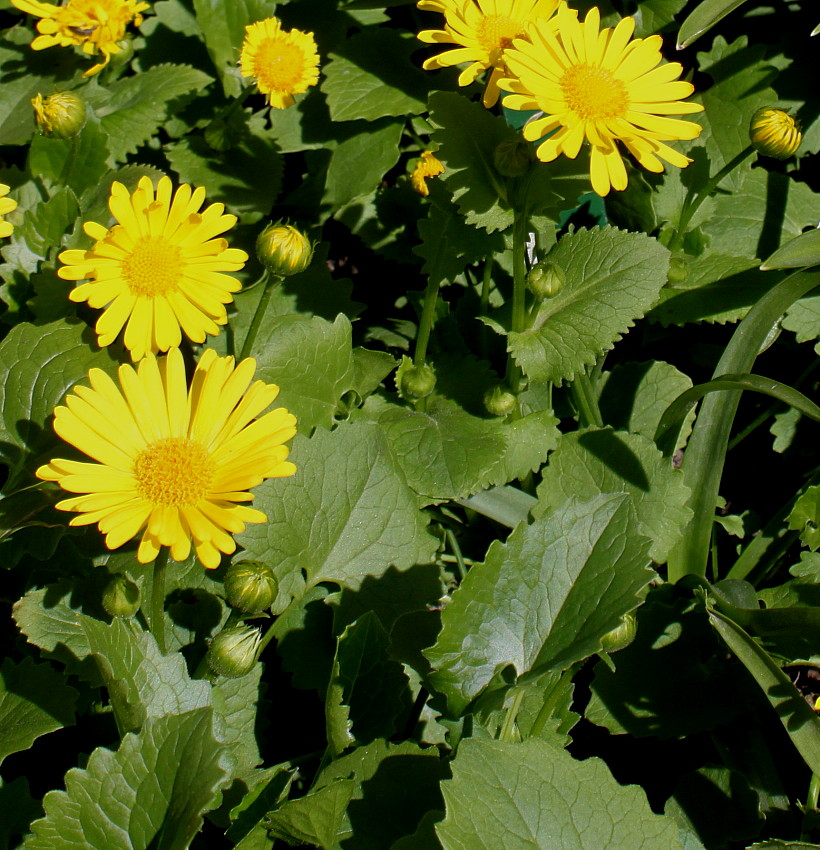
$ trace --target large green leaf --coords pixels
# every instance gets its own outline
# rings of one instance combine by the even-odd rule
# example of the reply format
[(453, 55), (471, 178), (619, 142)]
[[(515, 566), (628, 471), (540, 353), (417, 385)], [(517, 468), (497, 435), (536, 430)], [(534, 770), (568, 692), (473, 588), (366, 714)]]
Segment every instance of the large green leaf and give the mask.
[[(74, 223), (80, 211), (76, 197), (71, 188), (65, 187), (52, 194), (49, 198), (27, 209), (22, 225), (15, 228), (14, 239), (22, 238), (32, 253), (43, 261), (59, 250), (64, 234)], [(56, 296), (69, 307), (68, 294), (71, 284), (58, 280), (52, 280), (52, 288), (57, 290)], [(72, 311), (77, 308), (71, 307)]]
[(269, 813), (265, 822), (271, 837), (281, 839), (291, 845), (311, 844), (326, 850), (332, 850), (337, 847), (339, 835), (349, 834), (349, 830), (343, 830), (342, 824), (345, 812), (356, 786), (352, 779), (339, 779), (300, 798), (288, 801), (275, 811)]
[(820, 230), (815, 228), (794, 238), (779, 248), (765, 260), (761, 267), (765, 270), (783, 268), (800, 268), (820, 264)]
[(677, 46), (679, 50), (688, 46), (714, 26), (725, 16), (743, 4), (746, 0), (702, 0), (688, 16), (681, 26), (678, 36)]
[(64, 677), (60, 675), (47, 663), (36, 663), (29, 657), (17, 664), (7, 657), (0, 668), (0, 763), (9, 754), (28, 749), (38, 737), (72, 724), (74, 720), (74, 709), (77, 693), (74, 689), (65, 684)]
[(67, 140), (39, 135), (35, 136), (29, 149), (28, 166), (31, 172), (52, 183), (70, 187), (78, 197), (85, 191), (96, 186), (108, 170), (109, 141), (106, 133), (97, 119), (89, 119), (83, 129), (76, 137)]
[(381, 429), (377, 425), (343, 423), (332, 432), (317, 430), (311, 438), (295, 437), (291, 458), (297, 464), (297, 473), (289, 478), (269, 480), (255, 489), (255, 506), (267, 513), (268, 523), (250, 526), (235, 539), (246, 549), (246, 557), (262, 559), (273, 565), (280, 582), (280, 598), (287, 600), (289, 592), (300, 596), (305, 582), (310, 587), (324, 580), (356, 588), (367, 575), (381, 575), (392, 565), (401, 571), (430, 560), (439, 542), (426, 531), (427, 518), (419, 512), (417, 498), (410, 489)]
[(235, 678), (218, 677), (213, 684), (212, 695), (214, 708), (221, 716), (224, 723), (222, 727), (222, 737), (226, 745), (231, 747), (235, 764), (234, 775), (244, 779), (252, 775), (253, 771), (262, 761), (258, 746), (256, 723), (260, 697), (260, 684), (263, 668), (261, 664), (256, 664), (248, 674)]
[(546, 517), (516, 528), (504, 544), (496, 540), (489, 548), (485, 562), (473, 566), (442, 612), (442, 629), (434, 646), (424, 652), (435, 671), (429, 676), (434, 687), (445, 694), (451, 715), (458, 716), (498, 672), (511, 665), (518, 676), (547, 669), (563, 669), (601, 649), (601, 637), (619, 624), (624, 614), (639, 606), (639, 595), (654, 575), (649, 568), (649, 542), (638, 531), (629, 497), (624, 493), (602, 495), (584, 500), (570, 499)]
[(91, 753), (85, 769), (72, 769), (66, 775), (66, 791), (50, 791), (44, 798), (45, 818), (32, 823), (32, 833), (23, 844), (25, 850), (52, 850), (56, 847), (75, 850), (185, 850), (201, 828), (203, 813), (215, 807), (219, 790), (230, 778), (230, 759), (227, 749), (215, 734), (212, 709), (200, 709), (177, 715), (170, 715), (148, 721), (139, 734), (126, 735), (116, 753), (100, 747)]
[(604, 229), (582, 230), (565, 236), (549, 254), (549, 260), (562, 267), (566, 276), (565, 285), (555, 297), (542, 302), (530, 329), (522, 333), (509, 333), (508, 349), (525, 373), (533, 380), (559, 382), (571, 379), (616, 342), (653, 304), (666, 280), (669, 263), (669, 252), (655, 240), (645, 235), (628, 233), (608, 227)]
[(447, 816), (435, 828), (444, 850), (473, 850), (492, 847), (507, 850), (530, 850), (535, 847), (557, 850), (577, 850), (581, 848), (628, 848), (632, 850), (673, 850), (680, 847), (676, 823), (670, 818), (656, 815), (651, 811), (643, 791), (635, 786), (619, 786), (602, 761), (594, 758), (579, 762), (566, 753), (538, 739), (531, 739), (518, 743), (471, 739), (462, 742), (453, 765), (453, 779), (442, 784)]
[(403, 116), (423, 113), (426, 109), (426, 99), (429, 76), (411, 64), (409, 55), (418, 49), (418, 42), (412, 34), (384, 28), (364, 30), (341, 42), (329, 56), (329, 60), (322, 68), (324, 79), (320, 87), (327, 97), (331, 117), (335, 122), (362, 119), (371, 121), (387, 116)]

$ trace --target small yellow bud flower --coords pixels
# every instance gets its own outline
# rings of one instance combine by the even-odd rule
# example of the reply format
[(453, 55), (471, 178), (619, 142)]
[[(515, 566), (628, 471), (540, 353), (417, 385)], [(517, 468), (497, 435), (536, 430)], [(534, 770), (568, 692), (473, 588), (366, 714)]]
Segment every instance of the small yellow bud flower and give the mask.
[(423, 196), (429, 195), (429, 189), (426, 183), (426, 179), (443, 173), (445, 169), (441, 162), (429, 151), (424, 151), (418, 160), (410, 178), (413, 187), (417, 193)]
[(778, 159), (786, 159), (795, 154), (799, 147), (802, 139), (799, 123), (785, 110), (773, 107), (760, 107), (753, 115), (750, 123), (749, 132), (751, 143), (760, 154)]
[(294, 226), (281, 223), (269, 224), (260, 234), (256, 243), (256, 252), (261, 263), (273, 274), (284, 277), (302, 272), (308, 267), (312, 259), (314, 246), (304, 234)]
[(87, 110), (84, 100), (77, 93), (70, 91), (65, 91), (52, 94), (44, 98), (39, 92), (31, 101), (35, 114), (35, 120), (38, 128), (43, 135), (65, 139), (74, 138), (83, 128), (87, 119)]

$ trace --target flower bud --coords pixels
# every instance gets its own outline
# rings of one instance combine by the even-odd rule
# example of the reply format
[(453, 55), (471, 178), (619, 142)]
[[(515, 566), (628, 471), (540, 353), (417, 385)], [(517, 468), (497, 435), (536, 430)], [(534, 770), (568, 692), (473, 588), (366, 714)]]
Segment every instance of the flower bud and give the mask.
[(494, 416), (506, 416), (514, 410), (517, 404), (517, 397), (503, 384), (496, 384), (487, 391), (484, 396), (484, 405), (488, 412)]
[(109, 65), (114, 68), (121, 68), (127, 65), (133, 57), (135, 52), (133, 40), (130, 36), (126, 35), (124, 38), (116, 43), (117, 50), (111, 53), (111, 57), (109, 61)]
[(268, 225), (259, 235), (256, 244), (256, 252), (261, 263), (273, 274), (284, 277), (303, 272), (310, 264), (313, 253), (313, 245), (307, 237), (295, 227), (282, 222)]
[(404, 357), (398, 371), (397, 382), (399, 393), (402, 398), (413, 400), (427, 397), (432, 393), (436, 383), (436, 377), (432, 368), (425, 364), (421, 366), (415, 366), (409, 358)]
[(622, 618), (621, 623), (601, 638), (602, 648), (604, 652), (611, 653), (616, 652), (628, 646), (635, 638), (637, 631), (637, 624), (634, 614), (628, 613)]
[(269, 609), (278, 594), (278, 582), (271, 567), (266, 564), (255, 561), (241, 561), (230, 566), (227, 570), (223, 581), (228, 602), (233, 607), (246, 613), (256, 613)]
[(414, 168), (411, 174), (411, 184), (417, 193), (423, 196), (429, 196), (429, 189), (426, 182), (428, 178), (434, 177), (444, 172), (444, 166), (435, 156), (431, 151), (424, 151), (417, 160)]
[(70, 91), (65, 91), (52, 94), (44, 98), (38, 93), (31, 101), (35, 114), (35, 121), (40, 132), (45, 136), (66, 139), (74, 137), (83, 129), (87, 119), (87, 110), (84, 100), (77, 93)]
[(678, 255), (671, 258), (667, 279), (670, 284), (676, 284), (683, 283), (687, 280), (689, 273), (689, 265), (685, 255)]
[(230, 678), (236, 678), (246, 675), (254, 666), (261, 637), (259, 629), (241, 623), (223, 630), (212, 639), (206, 655), (206, 661), (211, 670), (218, 675)]
[(552, 298), (560, 292), (565, 282), (565, 274), (563, 269), (555, 263), (548, 261), (543, 261), (532, 267), (527, 276), (527, 285), (531, 292), (539, 299)]
[(499, 142), (494, 151), (494, 166), (501, 176), (513, 178), (523, 176), (529, 169), (533, 161), (533, 156), (531, 146), (522, 140)]
[(111, 579), (105, 588), (102, 595), (102, 605), (105, 611), (112, 617), (127, 619), (133, 617), (140, 608), (140, 592), (138, 586), (124, 574), (118, 574)]
[(796, 153), (802, 140), (799, 123), (783, 109), (772, 107), (761, 107), (755, 111), (752, 117), (749, 128), (750, 139), (753, 146), (760, 154), (778, 159), (786, 159)]

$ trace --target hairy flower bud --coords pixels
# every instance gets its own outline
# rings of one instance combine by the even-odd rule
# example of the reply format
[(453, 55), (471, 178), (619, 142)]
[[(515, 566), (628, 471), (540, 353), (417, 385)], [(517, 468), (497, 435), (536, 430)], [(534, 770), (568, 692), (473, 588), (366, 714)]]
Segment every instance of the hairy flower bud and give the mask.
[(502, 176), (514, 178), (523, 176), (529, 169), (534, 159), (531, 145), (521, 140), (499, 142), (494, 151), (494, 164), (496, 169)]
[(256, 613), (269, 609), (278, 594), (278, 582), (270, 565), (255, 561), (242, 561), (231, 565), (227, 570), (223, 582), (228, 602), (233, 607), (246, 613)]
[(517, 404), (517, 398), (509, 389), (505, 384), (496, 384), (487, 391), (484, 396), (484, 403), (485, 407), (490, 414), (494, 416), (506, 416), (514, 410)]
[(302, 272), (309, 266), (313, 253), (313, 244), (296, 226), (280, 223), (268, 225), (259, 235), (256, 244), (257, 255), (261, 263), (273, 274), (284, 277)]
[(565, 273), (561, 266), (547, 260), (537, 264), (530, 270), (527, 276), (527, 285), (531, 292), (539, 299), (544, 299), (553, 297), (561, 291), (565, 282)]
[(38, 93), (31, 101), (35, 114), (35, 121), (40, 132), (45, 136), (67, 139), (74, 137), (83, 129), (87, 119), (87, 111), (85, 103), (81, 96), (72, 91), (65, 91), (52, 94), (44, 98)]
[(118, 574), (111, 579), (105, 588), (102, 595), (102, 605), (105, 611), (112, 617), (127, 619), (133, 617), (140, 608), (140, 592), (138, 586), (124, 574)]
[(773, 107), (761, 107), (755, 111), (750, 121), (749, 132), (751, 143), (760, 154), (778, 159), (786, 159), (795, 154), (799, 147), (802, 139), (799, 123), (785, 110)]
[(611, 653), (621, 650), (631, 644), (635, 637), (637, 632), (637, 625), (636, 620), (633, 614), (627, 613), (622, 619), (620, 624), (602, 637), (601, 641), (603, 651)]
[(211, 670), (218, 675), (230, 678), (236, 678), (246, 675), (254, 666), (261, 637), (260, 629), (242, 623), (223, 630), (212, 639), (206, 655), (206, 661)]
[(396, 380), (398, 390), (401, 397), (410, 400), (425, 398), (433, 392), (436, 384), (436, 377), (432, 368), (425, 364), (421, 366), (415, 366), (409, 358), (403, 357), (397, 373)]

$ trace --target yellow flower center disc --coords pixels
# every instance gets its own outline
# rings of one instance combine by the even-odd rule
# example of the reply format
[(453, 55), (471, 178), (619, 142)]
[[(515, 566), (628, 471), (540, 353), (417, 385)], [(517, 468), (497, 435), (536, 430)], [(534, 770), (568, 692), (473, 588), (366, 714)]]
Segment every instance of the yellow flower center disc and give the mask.
[(613, 76), (609, 70), (595, 65), (580, 64), (567, 69), (559, 82), (570, 110), (574, 112), (582, 119), (591, 120), (623, 117), (629, 108), (630, 102), (625, 84)]
[(135, 246), (130, 255), (122, 262), (122, 274), (128, 284), (131, 293), (136, 296), (153, 297), (165, 295), (176, 287), (180, 279), (181, 257), (179, 248), (161, 237), (149, 236), (141, 239)]
[(304, 52), (300, 47), (280, 38), (266, 38), (260, 43), (253, 61), (253, 72), (262, 87), (267, 87), (274, 91), (294, 91), (297, 85), (303, 78), (305, 58)]
[(521, 35), (522, 23), (500, 15), (488, 15), (482, 21), (476, 32), (476, 36), (479, 43), (489, 56), (492, 64), (497, 65), (501, 60), (501, 50), (512, 47), (512, 39)]
[(214, 473), (213, 461), (204, 446), (187, 438), (170, 437), (162, 439), (150, 445), (140, 452), (135, 461), (136, 490), (141, 497), (156, 505), (165, 505), (177, 507), (192, 506), (205, 497)]

